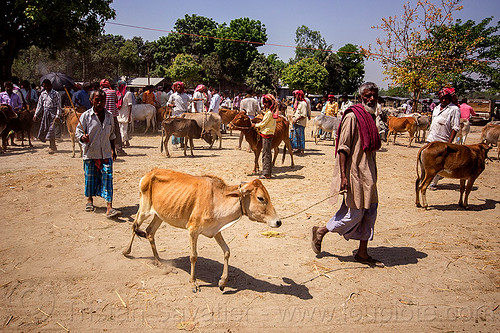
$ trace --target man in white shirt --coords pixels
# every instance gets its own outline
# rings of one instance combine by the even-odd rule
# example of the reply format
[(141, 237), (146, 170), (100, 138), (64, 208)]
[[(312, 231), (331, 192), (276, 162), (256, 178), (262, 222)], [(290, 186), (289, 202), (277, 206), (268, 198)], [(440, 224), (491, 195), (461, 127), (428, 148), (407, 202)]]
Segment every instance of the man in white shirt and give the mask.
[[(428, 142), (438, 141), (452, 143), (457, 133), (460, 129), (460, 111), (459, 107), (452, 103), (453, 97), (455, 94), (455, 88), (443, 88), (438, 94), (441, 103), (434, 108), (429, 133), (426, 140)], [(437, 174), (429, 187), (430, 190), (436, 190), (437, 182), (443, 178)]]
[[(172, 89), (174, 92), (170, 97), (167, 105), (172, 108), (173, 108), (172, 113), (172, 117), (177, 117), (184, 113), (188, 111), (190, 100), (189, 96), (185, 92), (184, 82), (178, 81), (172, 85)], [(178, 138), (172, 135), (172, 144), (176, 145), (180, 143), (182, 149), (184, 142), (184, 138)]]
[[(260, 113), (261, 109), (259, 104), (256, 98), (253, 98), (252, 95), (253, 92), (250, 88), (247, 92), (246, 97), (241, 100), (240, 105), (240, 111), (244, 111), (248, 116), (252, 120), (256, 115)], [(243, 132), (241, 132), (240, 135), (238, 149), (241, 149), (241, 146), (243, 138)]]
[(209, 112), (218, 113), (219, 111), (220, 104), (221, 100), (221, 98), (218, 92), (218, 89), (214, 88), (213, 87), (212, 93), (213, 93), (211, 98), (210, 101)]

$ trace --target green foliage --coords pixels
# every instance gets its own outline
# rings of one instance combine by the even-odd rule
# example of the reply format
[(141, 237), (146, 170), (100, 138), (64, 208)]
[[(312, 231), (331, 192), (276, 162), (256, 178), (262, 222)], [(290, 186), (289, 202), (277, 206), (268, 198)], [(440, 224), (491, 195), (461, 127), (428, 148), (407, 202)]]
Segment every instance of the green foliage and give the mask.
[(156, 46), (153, 55), (155, 62), (160, 66), (168, 66), (173, 60), (177, 54), (190, 54), (199, 60), (205, 55), (214, 51), (214, 39), (194, 36), (195, 35), (214, 36), (218, 25), (213, 19), (193, 14), (191, 16), (186, 14), (185, 17), (177, 20), (174, 26), (174, 31), (179, 33), (172, 33), (166, 36), (161, 36), (156, 42)]
[(180, 54), (175, 57), (173, 64), (167, 69), (166, 73), (169, 78), (173, 81), (183, 81), (188, 87), (192, 87), (195, 83), (199, 81), (201, 77), (202, 66), (194, 60), (193, 56), (185, 54)]
[(385, 72), (395, 85), (407, 88), (413, 95), (413, 100), (417, 101), (422, 93), (429, 92), (434, 92), (446, 85), (457, 85), (460, 91), (479, 88), (481, 80), (484, 87), (494, 87), (498, 81), (498, 69), (496, 62), (486, 65), (480, 61), (484, 59), (493, 60), (498, 60), (499, 37), (495, 34), (500, 26), (487, 27), (491, 19), (486, 19), (477, 25), (472, 21), (468, 21), (463, 25), (460, 20), (453, 24), (453, 14), (461, 9), (460, 0), (441, 0), (441, 7), (437, 7), (430, 2), (421, 0), (412, 7), (409, 2), (404, 5), (404, 13), (400, 18), (394, 17), (383, 19), (383, 23), (378, 28), (383, 30), (386, 35), (384, 40), (376, 40), (379, 47), (378, 54), (385, 68)]
[(306, 58), (314, 57), (319, 63), (323, 62), (328, 55), (328, 52), (319, 50), (331, 49), (333, 45), (327, 45), (326, 41), (321, 35), (320, 31), (314, 31), (303, 24), (296, 29), (296, 33), (295, 42), (297, 47), (295, 51), (295, 60), (300, 60)]
[(357, 46), (352, 44), (347, 44), (339, 49), (338, 56), (342, 67), (343, 75), (339, 78), (341, 82), (341, 89), (340, 93), (353, 94), (363, 82), (365, 73), (364, 66), (364, 61), (363, 56)]
[(321, 93), (326, 85), (328, 78), (328, 71), (313, 58), (305, 58), (296, 63), (285, 68), (282, 74), (282, 80), (288, 85), (290, 89), (301, 89), (310, 93)]
[(260, 93), (271, 93), (275, 94), (279, 76), (278, 75), (272, 63), (262, 54), (258, 54), (254, 59), (251, 64), (249, 68), (245, 79), (245, 83), (252, 88), (255, 92)]
[(450, 28), (457, 39), (456, 48), (453, 57), (460, 58), (463, 54), (467, 54), (467, 50), (464, 47), (475, 45), (472, 60), (472, 65), (466, 67), (465, 71), (452, 77), (453, 86), (456, 87), (458, 93), (463, 94), (467, 91), (471, 92), (475, 90), (495, 92), (500, 92), (500, 67), (498, 61), (500, 57), (500, 37), (498, 34), (500, 27), (500, 21), (494, 25), (490, 25), (493, 18), (489, 17), (476, 24), (473, 20), (469, 20), (464, 23), (459, 19)]
[(389, 96), (400, 97), (409, 98), (412, 96), (411, 95), (406, 88), (399, 86), (389, 86), (387, 90), (384, 89), (380, 89), (379, 94), (379, 96)]
[(65, 49), (78, 45), (80, 40), (84, 36), (96, 36), (102, 31), (105, 21), (115, 17), (115, 12), (110, 6), (112, 0), (86, 0), (69, 2), (61, 0), (54, 0), (50, 1), (40, 0), (20, 1), (8, 0), (0, 5), (0, 17), (3, 17), (2, 29), (0, 29), (0, 39), (2, 43), (0, 49), (0, 61), (2, 68), (0, 75), (0, 80), (8, 79), (11, 75), (12, 63), (21, 50), (25, 50), (31, 46), (38, 46), (42, 48), (49, 48), (53, 51)]
[[(228, 27), (225, 23), (219, 26), (216, 32), (216, 36), (220, 38), (225, 39), (253, 42), (256, 43), (243, 43), (225, 40), (216, 40), (215, 45), (215, 50), (221, 59), (224, 70), (232, 74), (231, 81), (235, 82), (242, 81), (249, 66), (258, 53), (257, 48), (265, 43), (267, 40), (266, 28), (260, 21), (247, 18), (232, 19)], [(231, 68), (225, 65), (227, 59), (231, 59), (238, 64), (235, 68)]]
[(280, 76), (283, 70), (287, 65), (284, 61), (280, 60), (276, 54), (269, 54), (267, 57), (267, 59), (273, 67), (274, 71)]

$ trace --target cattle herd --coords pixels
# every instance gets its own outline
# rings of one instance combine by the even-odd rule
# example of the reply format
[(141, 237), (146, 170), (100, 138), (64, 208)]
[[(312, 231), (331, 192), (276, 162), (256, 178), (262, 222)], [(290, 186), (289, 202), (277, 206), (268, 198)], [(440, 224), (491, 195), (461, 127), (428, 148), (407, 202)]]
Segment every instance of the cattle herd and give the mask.
[[(229, 249), (220, 232), (224, 228), (245, 215), (254, 221), (267, 223), (272, 227), (280, 227), (281, 221), (273, 207), (266, 188), (259, 180), (239, 185), (226, 185), (222, 179), (209, 176), (198, 177), (168, 170), (154, 169), (141, 178), (139, 210), (133, 226), (132, 238), (124, 254), (130, 254), (133, 240), (135, 235), (147, 238), (151, 245), (156, 262), (159, 258), (154, 239), (155, 232), (163, 221), (188, 230), (191, 242), (191, 281), (193, 289), (197, 290), (194, 269), (197, 256), (196, 247), (197, 238), (201, 234), (215, 239), (224, 252), (224, 268), (219, 284), (221, 291), (225, 287), (228, 276)], [(458, 136), (460, 144), (434, 142), (424, 145), (417, 153), (417, 178), (415, 184), (416, 206), (427, 208), (426, 190), (436, 175), (460, 180), (460, 206), (467, 208), (469, 194), (475, 181), (484, 170), (488, 152), (492, 146), (497, 146), (497, 161), (500, 157), (500, 124), (492, 122), (482, 128), (481, 143), (464, 145), (471, 125), (463, 120)], [(254, 172), (259, 172), (259, 158), (262, 148), (262, 141), (251, 123), (261, 121), (261, 116), (251, 120), (244, 112), (221, 108), (219, 113), (186, 113), (179, 117), (171, 117), (168, 109), (155, 110), (153, 106), (145, 104), (132, 110), (132, 124), (139, 120), (146, 121), (146, 132), (151, 127), (154, 133), (161, 129), (160, 150), (170, 157), (168, 143), (171, 136), (185, 138), (184, 153), (186, 157), (188, 144), (193, 157), (194, 139), (203, 139), (212, 147), (215, 141), (219, 141), (218, 148), (222, 148), (222, 128), (241, 131), (254, 154)], [(408, 148), (415, 141), (423, 142), (431, 121), (431, 115), (414, 114), (406, 115), (395, 115), (389, 110), (383, 110), (377, 119), (377, 126), (382, 138), (389, 143), (393, 134), (393, 145), (399, 133), (409, 132)], [(16, 114), (9, 105), (1, 105), (0, 110), (0, 131), (2, 138), (2, 152), (7, 151), (9, 138), (12, 145), (16, 137), (24, 145), (25, 138), (31, 144), (33, 113), (26, 109)], [(294, 167), (293, 154), (289, 134), (291, 120), (285, 116), (278, 117), (272, 147), (274, 151), (273, 166), (279, 152), (279, 147), (283, 141), (283, 164), (288, 149), (291, 161), (290, 167)], [(312, 135), (317, 145), (319, 136), (325, 139), (328, 134), (334, 142), (341, 118), (318, 115), (312, 122)], [(75, 141), (75, 131), (82, 111), (65, 108), (62, 114), (74, 148), (71, 156), (75, 157), (75, 145), (79, 143), (82, 156), (81, 143)], [(153, 218), (145, 232), (138, 228), (149, 217)]]

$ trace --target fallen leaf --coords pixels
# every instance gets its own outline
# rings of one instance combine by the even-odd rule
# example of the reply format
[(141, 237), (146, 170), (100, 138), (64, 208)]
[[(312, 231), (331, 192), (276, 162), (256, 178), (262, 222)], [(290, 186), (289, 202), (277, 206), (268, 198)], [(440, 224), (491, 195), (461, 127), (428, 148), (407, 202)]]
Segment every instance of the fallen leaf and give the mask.
[(192, 321), (185, 321), (177, 324), (177, 328), (178, 330), (193, 331), (197, 324)]
[(244, 237), (245, 239), (248, 238), (249, 234), (248, 232), (244, 234)]
[(275, 237), (279, 238), (282, 237), (280, 233), (275, 231), (266, 231), (261, 233), (262, 235), (268, 237), (268, 238)]

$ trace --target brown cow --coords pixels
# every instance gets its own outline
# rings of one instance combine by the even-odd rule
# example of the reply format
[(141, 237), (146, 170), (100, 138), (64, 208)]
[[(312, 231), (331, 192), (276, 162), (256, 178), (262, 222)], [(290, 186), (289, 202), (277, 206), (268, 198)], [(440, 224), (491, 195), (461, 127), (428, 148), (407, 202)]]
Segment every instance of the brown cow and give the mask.
[[(1, 104), (0, 107), (0, 134), (2, 137), (2, 149), (0, 149), (0, 153), (2, 153), (6, 150), (7, 146), (7, 136), (9, 132), (7, 129), (8, 123), (13, 119), (19, 118), (18, 117), (18, 116), (13, 110), (11, 106), (7, 104)], [(5, 134), (5, 138), (4, 140), (4, 136)]]
[(177, 137), (181, 137), (185, 138), (184, 147), (184, 156), (188, 156), (187, 155), (186, 151), (188, 142), (189, 142), (191, 152), (191, 156), (193, 156), (193, 149), (194, 145), (192, 140), (202, 138), (211, 145), (213, 143), (211, 134), (208, 132), (202, 132), (202, 130), (195, 120), (191, 119), (187, 119), (178, 117), (171, 117), (166, 119), (162, 123), (161, 146), (160, 148), (162, 153), (164, 147), (165, 149), (167, 158), (171, 156), (168, 149), (168, 142), (169, 138), (173, 135)]
[(499, 160), (500, 162), (500, 124), (493, 124), (492, 123), (485, 125), (482, 129), (481, 138), (481, 142), (484, 142), (490, 145), (497, 145), (497, 160)]
[[(228, 125), (234, 118), (239, 112), (239, 110), (236, 110), (224, 108), (220, 108), (219, 110), (219, 114), (223, 125)], [(232, 135), (232, 129), (230, 129), (230, 135)]]
[(396, 137), (397, 133), (402, 132), (408, 132), (410, 136), (408, 147), (411, 147), (411, 144), (414, 138), (415, 133), (417, 128), (416, 124), (416, 120), (411, 116), (398, 118), (399, 117), (388, 116), (388, 125), (389, 131), (387, 137), (387, 145), (390, 141), (390, 135), (394, 132), (394, 143), (395, 145)]
[[(181, 115), (182, 118), (190, 119), (194, 119), (202, 129), (203, 133), (206, 132), (212, 132), (216, 134), (219, 140), (219, 149), (223, 148), (222, 147), (222, 135), (220, 130), (222, 121), (220, 115), (216, 113), (211, 112), (207, 112), (191, 113), (188, 112)], [(212, 147), (213, 143), (209, 146)]]
[(157, 124), (161, 124), (163, 120), (171, 116), (172, 112), (172, 108), (167, 106), (165, 106), (163, 107), (157, 108), (156, 113), (157, 120)]
[[(460, 179), (460, 196), (459, 205), (467, 209), (468, 203), (468, 197), (474, 182), (478, 176), (482, 173), (485, 168), (485, 161), (489, 147), (486, 143), (482, 143), (471, 145), (461, 145), (435, 141), (427, 144), (420, 149), (417, 156), (417, 179), (415, 184), (416, 198), (416, 206), (421, 208), (419, 197), (419, 190), (422, 195), (422, 203), (424, 208), (428, 208), (426, 197), (426, 189), (437, 174), (444, 177), (449, 178)], [(419, 176), (419, 165), (423, 174)], [(465, 190), (465, 200), (463, 200), (463, 194)], [(466, 179), (468, 181), (466, 186)]]
[(34, 112), (30, 111), (27, 108), (17, 112), (17, 117), (9, 120), (5, 129), (2, 134), (2, 141), (7, 145), (9, 135), (11, 139), (11, 145), (15, 145), (14, 140), (15, 134), (16, 132), (18, 141), (20, 136), (21, 144), (24, 148), (25, 133), (27, 135), (29, 147), (33, 147), (31, 140), (31, 132), (33, 124), (33, 120)]
[(83, 112), (78, 112), (83, 110), (79, 109), (78, 109), (75, 111), (71, 111), (66, 117), (66, 126), (69, 133), (72, 144), (72, 153), (73, 151), (72, 158), (76, 157), (75, 156), (75, 143), (78, 143), (80, 150), (80, 156), (81, 158), (83, 153), (82, 150), (82, 146), (80, 141), (76, 139), (75, 135), (76, 131), (76, 128), (79, 122), (79, 120)]
[[(135, 234), (148, 239), (151, 245), (156, 264), (160, 266), (160, 260), (156, 247), (154, 237), (155, 233), (163, 221), (175, 227), (187, 229), (189, 233), (191, 252), (190, 258), (191, 266), (191, 276), (190, 280), (194, 292), (198, 291), (195, 275), (195, 266), (197, 259), (197, 241), (200, 234), (210, 238), (214, 237), (224, 253), (224, 268), (219, 284), (220, 291), (225, 288), (228, 276), (228, 262), (230, 255), (229, 249), (220, 232), (235, 223), (245, 214), (250, 220), (266, 224), (275, 229), (281, 225), (281, 221), (272, 204), (268, 193), (261, 181), (257, 179), (250, 182), (237, 185), (226, 185), (222, 179), (212, 176), (196, 176), (165, 169), (153, 169), (140, 180), (140, 197), (139, 208), (132, 229), (132, 237), (128, 246), (123, 252), (127, 257), (130, 253)], [(145, 231), (139, 229), (141, 224), (152, 215), (153, 219)]]
[[(259, 171), (259, 158), (262, 148), (262, 141), (256, 129), (251, 127), (251, 119), (242, 111), (238, 113), (238, 114), (229, 125), (229, 128), (232, 128), (241, 130), (254, 153), (255, 160), (254, 161), (254, 168), (253, 172), (256, 173)], [(283, 152), (282, 164), (284, 162), (286, 154), (286, 149), (288, 149), (291, 157), (291, 167), (294, 168), (293, 154), (290, 140), (288, 135), (289, 131), (289, 123), (284, 117), (278, 117), (276, 120), (276, 127), (272, 142), (272, 148), (274, 149), (273, 166), (274, 166), (278, 153), (278, 148), (281, 142), (284, 141), (285, 145)]]

